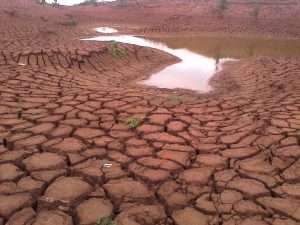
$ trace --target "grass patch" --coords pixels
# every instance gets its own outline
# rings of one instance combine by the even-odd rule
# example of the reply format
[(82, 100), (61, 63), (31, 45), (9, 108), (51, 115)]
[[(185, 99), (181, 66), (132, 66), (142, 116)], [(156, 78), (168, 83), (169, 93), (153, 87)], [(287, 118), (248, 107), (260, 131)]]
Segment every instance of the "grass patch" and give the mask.
[(261, 6), (259, 2), (257, 1), (255, 4), (252, 14), (253, 18), (254, 16), (255, 21), (257, 21), (259, 17), (261, 9)]
[(88, 5), (98, 6), (96, 5), (98, 5), (98, 1), (96, 0), (85, 0), (85, 1), (77, 5), (83, 6)]
[(109, 48), (111, 55), (115, 58), (121, 58), (127, 56), (127, 53), (125, 49), (119, 47), (117, 42), (113, 41), (113, 43), (112, 41)]
[(110, 217), (105, 217), (97, 219), (96, 224), (97, 225), (117, 225), (116, 221), (115, 223), (114, 220)]
[(126, 121), (126, 125), (127, 124), (129, 128), (133, 129), (137, 128), (140, 124), (141, 123), (140, 119), (132, 117), (130, 119), (129, 117)]
[(4, 8), (3, 12), (8, 15), (12, 17), (16, 17), (17, 15), (17, 11), (15, 10), (5, 10)]
[(217, 0), (217, 11), (220, 18), (223, 18), (224, 14), (224, 11), (228, 8), (228, 4), (227, 0)]
[(61, 22), (60, 21), (60, 25), (67, 26), (77, 26), (78, 24), (78, 22), (77, 21), (72, 19), (73, 20), (69, 20)]

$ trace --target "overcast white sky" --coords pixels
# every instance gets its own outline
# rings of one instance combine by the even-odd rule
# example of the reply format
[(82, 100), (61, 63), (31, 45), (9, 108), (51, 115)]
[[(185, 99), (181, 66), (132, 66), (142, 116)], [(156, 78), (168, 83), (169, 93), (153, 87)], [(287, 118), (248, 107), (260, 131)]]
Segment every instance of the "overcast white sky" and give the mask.
[[(68, 6), (81, 3), (85, 1), (86, 0), (58, 0), (58, 3), (62, 5), (70, 5)], [(115, 1), (113, 0), (98, 0), (98, 2), (109, 1)], [(55, 0), (46, 0), (46, 2), (51, 3), (55, 2), (53, 1)]]

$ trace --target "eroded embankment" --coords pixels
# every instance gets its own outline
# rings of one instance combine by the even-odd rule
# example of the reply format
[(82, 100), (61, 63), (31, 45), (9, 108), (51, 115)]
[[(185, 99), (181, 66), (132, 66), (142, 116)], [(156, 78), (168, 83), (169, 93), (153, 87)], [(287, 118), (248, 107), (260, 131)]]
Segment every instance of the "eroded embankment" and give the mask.
[[(299, 223), (296, 211), (300, 207), (297, 198), (297, 187), (299, 160), (299, 128), (300, 86), (297, 82), (300, 68), (299, 60), (262, 58), (243, 61), (239, 64), (231, 65), (215, 78), (216, 93), (208, 96), (198, 95), (177, 90), (171, 91), (132, 85), (127, 82), (162, 64), (162, 60), (174, 60), (153, 50), (124, 45), (131, 57), (114, 58), (106, 48), (84, 53), (78, 53), (81, 57), (73, 65), (66, 63), (72, 59), (62, 52), (53, 53), (54, 61), (48, 53), (22, 54), (30, 63), (26, 67), (8, 59), (9, 65), (1, 65), (1, 77), (0, 136), (5, 142), (0, 155), (0, 215), (4, 221), (15, 222), (20, 219), (26, 224), (41, 224), (45, 218), (53, 220), (57, 224), (93, 224), (98, 217), (114, 215), (118, 224), (127, 224), (127, 220), (145, 224), (186, 224), (196, 219), (204, 224), (216, 224), (218, 220), (224, 224), (238, 224), (257, 223), (264, 224)], [(39, 64), (40, 58), (53, 63)]]

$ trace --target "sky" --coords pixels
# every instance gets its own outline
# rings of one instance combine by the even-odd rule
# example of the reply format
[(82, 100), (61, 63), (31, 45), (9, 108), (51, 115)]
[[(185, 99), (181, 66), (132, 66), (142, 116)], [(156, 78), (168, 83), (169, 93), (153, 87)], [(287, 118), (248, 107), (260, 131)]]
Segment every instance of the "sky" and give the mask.
[[(86, 0), (58, 0), (58, 3), (61, 5), (69, 5), (67, 6), (78, 4), (83, 2)], [(55, 0), (46, 0), (46, 2), (51, 3), (55, 2), (53, 1)], [(113, 0), (98, 0), (99, 2), (108, 1), (115, 1)]]

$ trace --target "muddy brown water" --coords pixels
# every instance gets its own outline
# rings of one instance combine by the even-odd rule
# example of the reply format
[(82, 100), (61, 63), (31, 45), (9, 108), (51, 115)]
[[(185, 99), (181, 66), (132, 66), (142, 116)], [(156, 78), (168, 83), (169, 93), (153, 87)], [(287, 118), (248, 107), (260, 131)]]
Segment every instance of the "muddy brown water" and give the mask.
[(224, 63), (231, 61), (237, 61), (242, 58), (257, 56), (288, 57), (295, 56), (300, 56), (300, 41), (296, 40), (273, 39), (259, 38), (238, 38), (220, 37), (180, 36), (172, 37), (168, 36), (160, 37), (139, 37), (131, 35), (120, 34), (108, 27), (95, 29), (103, 35), (84, 40), (95, 41), (110, 42), (112, 41), (122, 43), (131, 44), (158, 49), (167, 53), (173, 55), (182, 61), (171, 65), (152, 75), (146, 80), (139, 82), (141, 84), (162, 88), (173, 89), (186, 89), (204, 93), (214, 90), (209, 83), (210, 79), (218, 72), (222, 70)]
[(280, 39), (256, 37), (228, 37), (206, 36), (178, 36), (174, 37), (170, 36), (165, 36), (163, 37), (150, 37), (151, 40), (159, 42), (165, 43), (171, 48), (185, 48), (195, 52), (199, 53), (208, 57), (235, 58), (237, 59), (258, 56), (283, 57), (300, 57), (300, 40), (294, 39)]

